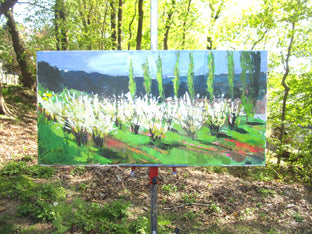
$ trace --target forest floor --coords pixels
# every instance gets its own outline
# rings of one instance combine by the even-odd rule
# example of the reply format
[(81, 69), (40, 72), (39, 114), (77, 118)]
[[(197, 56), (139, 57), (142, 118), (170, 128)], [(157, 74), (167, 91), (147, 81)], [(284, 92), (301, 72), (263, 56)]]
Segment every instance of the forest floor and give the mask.
[[(196, 167), (178, 168), (178, 174), (174, 175), (170, 168), (160, 168), (159, 172), (158, 195), (158, 210), (159, 230), (164, 233), (173, 233), (175, 227), (179, 227), (181, 233), (312, 233), (312, 189), (303, 184), (294, 182), (287, 178), (282, 177), (271, 166), (265, 167)], [(124, 167), (88, 167), (84, 169), (67, 166), (62, 167), (55, 167), (55, 174), (49, 179), (34, 179), (34, 183), (56, 183), (67, 191), (71, 191), (67, 202), (70, 203), (70, 198), (77, 197), (87, 202), (92, 202), (100, 204), (108, 204), (115, 200), (130, 201), (128, 223), (136, 220), (138, 216), (149, 218), (150, 214), (150, 199), (149, 168), (143, 167), (136, 170), (134, 175), (130, 175), (130, 168)], [(7, 105), (16, 117), (13, 119), (0, 116), (0, 170), (11, 161), (26, 161), (30, 165), (37, 164), (36, 96), (24, 88), (16, 88), (15, 92), (5, 94)], [(19, 199), (3, 196), (0, 190), (0, 233), (20, 232), (25, 233), (49, 233), (56, 230), (51, 222), (34, 222), (30, 216), (22, 217), (17, 212), (20, 203)]]

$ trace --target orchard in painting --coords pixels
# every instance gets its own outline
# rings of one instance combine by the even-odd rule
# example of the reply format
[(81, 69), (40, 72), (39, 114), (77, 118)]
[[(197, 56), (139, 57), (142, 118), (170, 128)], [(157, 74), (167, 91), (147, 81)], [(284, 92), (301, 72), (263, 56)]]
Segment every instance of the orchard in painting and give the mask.
[(38, 76), (38, 121), (39, 163), (44, 164), (55, 164), (148, 165), (190, 165), (195, 166), (218, 165), (265, 165), (266, 106), (267, 84), (267, 53), (263, 51), (108, 51), (37, 52)]

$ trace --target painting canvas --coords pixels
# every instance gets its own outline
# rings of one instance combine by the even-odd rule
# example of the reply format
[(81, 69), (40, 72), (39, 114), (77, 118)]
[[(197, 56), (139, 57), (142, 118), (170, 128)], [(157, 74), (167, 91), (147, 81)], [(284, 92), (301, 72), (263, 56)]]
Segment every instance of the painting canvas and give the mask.
[(265, 165), (266, 108), (267, 92), (267, 51), (201, 51), (197, 50), (181, 51), (159, 51), (37, 51), (38, 105), (38, 146), (39, 164), (48, 165), (105, 165), (160, 166), (228, 166)]

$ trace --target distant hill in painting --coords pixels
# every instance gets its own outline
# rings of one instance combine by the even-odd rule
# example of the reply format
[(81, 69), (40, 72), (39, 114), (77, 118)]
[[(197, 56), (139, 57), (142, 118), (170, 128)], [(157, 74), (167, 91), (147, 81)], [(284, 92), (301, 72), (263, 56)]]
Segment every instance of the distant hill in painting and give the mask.
[[(62, 90), (63, 88), (72, 89), (102, 96), (111, 97), (115, 95), (118, 95), (129, 92), (128, 84), (130, 79), (126, 76), (111, 76), (95, 72), (89, 73), (82, 71), (76, 71), (60, 70), (56, 67), (52, 66), (45, 62), (39, 62), (37, 67), (41, 67), (39, 76), (40, 78), (40, 84), (51, 90), (58, 91)], [(227, 74), (215, 75), (214, 88), (214, 96), (217, 98), (229, 98), (229, 89), (230, 89), (228, 81)], [(206, 82), (207, 78), (207, 75), (195, 75), (194, 80), (194, 85), (195, 93), (200, 95), (202, 97), (208, 95)], [(163, 77), (164, 91), (166, 97), (173, 97), (174, 94), (173, 89), (173, 82), (172, 84), (173, 77)], [(262, 99), (266, 92), (266, 74), (262, 71), (260, 74), (258, 99)], [(241, 98), (241, 89), (242, 87), (240, 79), (240, 74), (235, 74), (234, 83), (234, 98)], [(136, 96), (145, 95), (145, 90), (143, 85), (144, 77), (135, 77), (136, 87), (137, 87)], [(188, 89), (187, 86), (187, 76), (181, 76), (180, 81), (179, 96), (183, 96)], [(157, 80), (153, 78), (151, 91), (153, 96), (158, 96), (159, 94)], [(247, 85), (249, 82), (249, 78), (247, 73)], [(51, 79), (50, 76), (54, 76), (54, 79)]]

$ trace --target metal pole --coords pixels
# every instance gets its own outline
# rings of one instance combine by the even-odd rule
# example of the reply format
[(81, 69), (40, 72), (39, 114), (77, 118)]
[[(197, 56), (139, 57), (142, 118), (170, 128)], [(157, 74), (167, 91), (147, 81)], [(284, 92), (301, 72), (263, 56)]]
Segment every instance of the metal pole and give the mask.
[(151, 26), (151, 50), (157, 50), (158, 44), (158, 0), (151, 0), (151, 18), (150, 22)]
[(158, 167), (150, 167), (150, 175), (151, 193), (151, 232), (152, 234), (156, 234), (157, 232), (157, 228), (158, 224), (157, 219), (157, 187)]
[[(153, 234), (157, 234), (157, 228), (158, 224), (157, 219), (157, 183), (158, 171), (158, 167), (150, 167), (150, 174), (151, 194), (151, 233)], [(150, 20), (151, 34), (151, 50), (157, 50), (158, 44), (158, 0), (151, 0), (151, 16)]]

